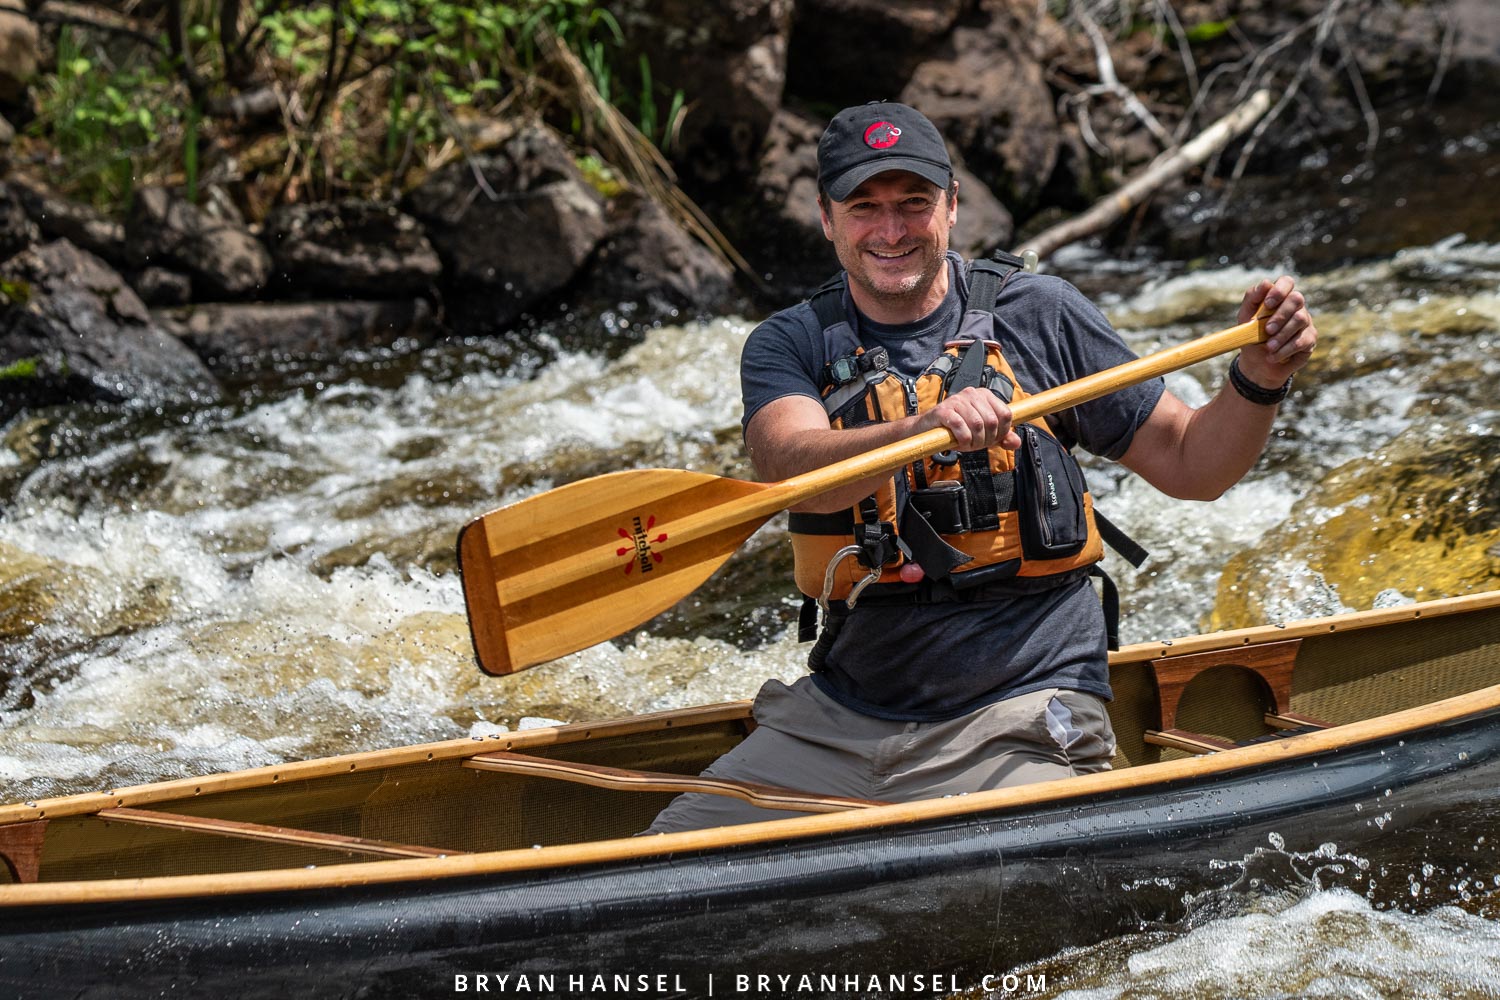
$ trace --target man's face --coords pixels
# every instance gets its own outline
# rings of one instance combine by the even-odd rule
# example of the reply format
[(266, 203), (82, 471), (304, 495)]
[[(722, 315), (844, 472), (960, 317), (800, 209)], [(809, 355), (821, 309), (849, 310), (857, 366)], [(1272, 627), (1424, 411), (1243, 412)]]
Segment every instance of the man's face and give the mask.
[(949, 232), (956, 219), (956, 201), (941, 188), (907, 171), (888, 171), (864, 181), (842, 202), (830, 202), (820, 211), (825, 234), (834, 244), (837, 255), (856, 287), (886, 307), (923, 304), (943, 268)]

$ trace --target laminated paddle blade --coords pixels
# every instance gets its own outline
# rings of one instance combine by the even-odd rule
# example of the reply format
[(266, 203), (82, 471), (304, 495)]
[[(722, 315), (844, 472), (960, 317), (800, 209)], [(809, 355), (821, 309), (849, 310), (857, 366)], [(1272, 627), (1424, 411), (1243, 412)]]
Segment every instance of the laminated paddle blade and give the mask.
[(470, 624), (479, 665), (489, 674), (504, 675), (613, 638), (665, 610), (700, 586), (774, 511), (754, 502), (765, 487), (744, 481), (681, 470), (652, 469), (614, 473), (570, 484), (484, 515), (464, 527), (459, 535), (459, 557)]

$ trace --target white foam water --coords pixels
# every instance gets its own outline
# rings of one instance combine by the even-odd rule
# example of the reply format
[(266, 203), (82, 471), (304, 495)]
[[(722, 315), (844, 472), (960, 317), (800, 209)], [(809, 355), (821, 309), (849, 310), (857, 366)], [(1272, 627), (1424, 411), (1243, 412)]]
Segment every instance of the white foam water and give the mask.
[(1489, 1000), (1500, 995), (1500, 924), (1451, 905), (1418, 914), (1374, 907), (1367, 899), (1345, 889), (1330, 889), (1298, 897), (1267, 900), (1245, 913), (1213, 920), (1180, 935), (1135, 935), (1049, 960), (1047, 989), (1025, 995), (1068, 1000), (1271, 1000), (1322, 998), (1329, 1000)]

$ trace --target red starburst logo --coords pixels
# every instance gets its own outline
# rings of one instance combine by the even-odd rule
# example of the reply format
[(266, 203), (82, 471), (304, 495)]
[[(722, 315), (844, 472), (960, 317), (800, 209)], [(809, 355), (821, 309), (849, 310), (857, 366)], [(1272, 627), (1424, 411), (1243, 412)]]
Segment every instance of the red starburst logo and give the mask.
[(620, 536), (633, 544), (617, 548), (617, 556), (629, 558), (623, 570), (629, 576), (638, 566), (643, 574), (653, 571), (654, 564), (662, 562), (663, 556), (652, 551), (651, 546), (666, 541), (668, 536), (666, 532), (660, 532), (653, 537), (649, 534), (657, 522), (654, 516), (648, 517), (645, 523), (637, 515), (634, 519), (630, 531), (623, 527), (617, 529)]

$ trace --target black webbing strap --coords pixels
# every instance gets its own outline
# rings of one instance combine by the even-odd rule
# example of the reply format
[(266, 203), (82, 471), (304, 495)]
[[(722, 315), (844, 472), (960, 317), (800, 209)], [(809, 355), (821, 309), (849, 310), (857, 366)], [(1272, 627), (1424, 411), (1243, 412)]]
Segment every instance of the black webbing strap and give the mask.
[(843, 298), (845, 286), (844, 274), (841, 272), (823, 283), (811, 298), (810, 303), (818, 320), (820, 328), (825, 330), (847, 320)]
[(1098, 578), (1101, 582), (1101, 592), (1100, 597), (1104, 614), (1108, 649), (1112, 651), (1120, 649), (1119, 634), (1120, 606), (1118, 590), (1111, 577), (1096, 563), (1089, 569), (1089, 575)]
[(1150, 555), (1148, 551), (1095, 508), (1094, 519), (1102, 540), (1113, 550), (1138, 570)]

